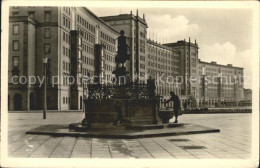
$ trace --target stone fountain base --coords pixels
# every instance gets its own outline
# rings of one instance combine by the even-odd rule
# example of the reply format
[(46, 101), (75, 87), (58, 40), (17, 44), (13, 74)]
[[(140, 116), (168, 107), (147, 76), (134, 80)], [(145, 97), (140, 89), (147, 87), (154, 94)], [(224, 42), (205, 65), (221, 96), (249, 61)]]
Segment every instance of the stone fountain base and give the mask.
[[(48, 125), (39, 127), (31, 130), (26, 133), (29, 134), (45, 135), (58, 136), (62, 136), (81, 137), (104, 138), (122, 138), (126, 139), (137, 138), (154, 137), (165, 136), (186, 135), (188, 134), (211, 133), (220, 132), (220, 130), (199, 125), (186, 123), (188, 124), (179, 123), (179, 124), (144, 125), (140, 127), (140, 125), (136, 126), (131, 126), (130, 128), (125, 126), (118, 126), (96, 127), (92, 127), (91, 129), (83, 131), (78, 127), (77, 129), (69, 129), (69, 125)], [(76, 123), (74, 128), (78, 126)]]

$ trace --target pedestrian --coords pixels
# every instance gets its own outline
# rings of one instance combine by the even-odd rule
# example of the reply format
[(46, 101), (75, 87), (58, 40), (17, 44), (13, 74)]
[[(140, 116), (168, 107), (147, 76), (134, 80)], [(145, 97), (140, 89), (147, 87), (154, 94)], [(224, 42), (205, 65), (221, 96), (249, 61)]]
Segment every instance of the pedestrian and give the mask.
[(175, 119), (174, 123), (178, 123), (178, 116), (181, 115), (180, 98), (179, 100), (178, 94), (177, 96), (172, 90), (170, 93), (171, 98), (163, 103), (170, 103), (168, 102), (173, 101), (174, 105), (173, 104), (173, 108)]

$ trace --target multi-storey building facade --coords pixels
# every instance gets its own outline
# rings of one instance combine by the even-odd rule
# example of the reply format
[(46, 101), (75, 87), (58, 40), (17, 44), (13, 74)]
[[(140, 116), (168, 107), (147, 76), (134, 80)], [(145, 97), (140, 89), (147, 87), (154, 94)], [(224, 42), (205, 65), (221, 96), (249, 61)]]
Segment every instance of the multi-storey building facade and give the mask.
[[(116, 54), (117, 46), (117, 39), (121, 30), (124, 30), (130, 50), (130, 60), (125, 65), (130, 73), (132, 81), (145, 82), (148, 76), (159, 78), (156, 84), (156, 93), (164, 98), (168, 97), (170, 91), (175, 91), (180, 97), (182, 103), (186, 102), (191, 105), (191, 100), (195, 100), (195, 105), (216, 105), (231, 102), (237, 102), (243, 100), (243, 83), (236, 84), (226, 83), (222, 79), (227, 76), (231, 77), (231, 81), (239, 76), (243, 76), (243, 68), (235, 67), (231, 65), (220, 65), (214, 62), (209, 63), (198, 60), (198, 44), (190, 41), (186, 42), (185, 40), (174, 43), (161, 44), (153, 40), (147, 39), (147, 32), (148, 24), (146, 23), (145, 16), (139, 18), (138, 11), (136, 15), (131, 14), (122, 14), (114, 16), (98, 17), (85, 7), (11, 7), (9, 21), (10, 21), (9, 36), (9, 70), (8, 74), (9, 80), (8, 106), (9, 110), (27, 110), (42, 109), (43, 95), (43, 88), (41, 82), (43, 78), (44, 70), (42, 59), (48, 57), (48, 65), (46, 70), (48, 83), (47, 92), (47, 101), (48, 109), (57, 110), (78, 110), (83, 108), (83, 97), (87, 95), (86, 84), (83, 83), (84, 76), (101, 76), (106, 77), (102, 80), (111, 80), (115, 66), (114, 58)], [(220, 74), (223, 78), (217, 77), (213, 79), (217, 81), (209, 84), (206, 77), (214, 77)], [(32, 76), (38, 77), (33, 84), (25, 83)], [(78, 82), (71, 82), (71, 77), (77, 78)], [(196, 77), (195, 83), (189, 80)]]
[[(205, 62), (199, 60), (198, 55), (198, 51), (199, 47), (195, 39), (195, 43), (191, 43), (190, 38), (188, 42), (184, 41), (178, 41), (177, 43), (173, 43), (163, 44), (177, 51), (179, 55), (178, 59), (181, 66), (179, 70), (176, 69), (182, 77), (184, 82), (181, 86), (181, 92), (180, 96), (183, 102), (190, 104), (192, 100), (197, 101), (192, 105), (208, 105), (212, 106), (220, 104), (222, 101), (222, 104), (227, 104), (231, 102), (240, 102), (243, 98), (243, 82), (241, 76), (243, 76), (243, 68), (238, 67), (234, 67), (230, 64), (226, 65), (221, 65), (214, 62), (209, 63)], [(234, 83), (235, 79), (237, 83)]]
[(192, 76), (197, 76), (198, 74), (197, 70), (198, 62), (198, 46), (195, 40), (195, 44), (190, 42), (190, 38), (188, 43), (184, 39), (183, 41), (179, 41), (176, 43), (171, 43), (163, 44), (177, 51), (179, 55), (178, 54), (177, 59), (180, 65), (179, 69), (176, 69), (176, 70), (182, 77), (183, 81), (184, 81), (182, 86), (181, 87), (181, 95), (187, 96), (192, 95), (192, 96), (196, 96), (195, 94), (197, 89), (197, 85), (192, 83), (193, 82), (189, 82), (189, 80), (191, 77)]
[[(39, 81), (34, 84), (14, 84), (13, 79), (17, 80), (24, 76), (22, 79), (29, 78), (32, 76), (38, 77), (42, 79), (44, 71), (42, 59), (45, 57), (49, 58), (47, 73), (49, 79), (55, 78), (52, 80), (48, 80), (47, 97), (47, 101), (48, 109), (59, 110), (82, 109), (83, 103), (84, 86), (80, 81), (84, 75), (101, 75), (111, 77), (114, 69), (115, 44), (116, 38), (120, 35), (117, 31), (108, 25), (86, 8), (80, 7), (10, 7), (10, 14), (9, 49), (9, 93), (8, 97), (10, 110), (30, 110), (42, 108), (42, 88)], [(78, 77), (79, 81), (69, 85), (69, 76)]]
[(156, 88), (156, 93), (161, 96), (165, 97), (169, 96), (169, 91), (175, 91), (178, 95), (180, 92), (180, 88), (179, 90), (177, 84), (174, 80), (174, 77), (180, 75), (179, 72), (180, 65), (178, 63), (179, 54), (174, 50), (164, 45), (158, 43), (151, 40), (147, 40), (147, 68), (148, 66), (147, 73), (148, 75), (158, 79), (156, 83), (157, 87)]
[(212, 63), (204, 62), (199, 60), (198, 68), (199, 72), (199, 76), (201, 80), (201, 82), (198, 86), (198, 92), (197, 97), (198, 105), (206, 104), (214, 106), (214, 105), (218, 105), (221, 103), (225, 105), (232, 104), (236, 103), (243, 100), (244, 95), (243, 94), (244, 89), (243, 80), (243, 68), (237, 67), (232, 66), (232, 64), (224, 65), (217, 64), (216, 62), (210, 62)]

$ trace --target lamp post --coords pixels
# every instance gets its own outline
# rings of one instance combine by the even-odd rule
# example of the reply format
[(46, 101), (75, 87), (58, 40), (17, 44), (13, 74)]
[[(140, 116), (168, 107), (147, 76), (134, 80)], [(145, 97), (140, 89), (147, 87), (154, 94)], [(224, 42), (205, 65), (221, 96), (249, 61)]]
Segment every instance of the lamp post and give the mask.
[(46, 97), (47, 83), (46, 76), (47, 78), (47, 67), (48, 59), (46, 56), (44, 59), (43, 57), (44, 71), (44, 87), (43, 102), (43, 119), (46, 119), (46, 112), (47, 108)]

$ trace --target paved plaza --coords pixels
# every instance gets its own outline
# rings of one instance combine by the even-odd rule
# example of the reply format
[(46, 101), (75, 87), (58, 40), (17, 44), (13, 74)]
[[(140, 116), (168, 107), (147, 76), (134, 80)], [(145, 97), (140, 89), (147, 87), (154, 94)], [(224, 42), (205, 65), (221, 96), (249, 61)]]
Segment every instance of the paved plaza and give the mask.
[(81, 121), (84, 116), (84, 112), (77, 112), (71, 113), (68, 112), (64, 113), (47, 113), (47, 120), (42, 120), (42, 113), (9, 113), (9, 118), (8, 151), (10, 157), (48, 158), (163, 158), (186, 159), (249, 159), (251, 155), (251, 138), (252, 134), (251, 127), (251, 114), (187, 114), (180, 116), (179, 121), (185, 123), (191, 123), (220, 129), (220, 133), (213, 133), (173, 136), (147, 138), (131, 139), (112, 139), (73, 137), (55, 137), (44, 135), (35, 135), (25, 134), (25, 132), (33, 128), (45, 125), (67, 124)]

